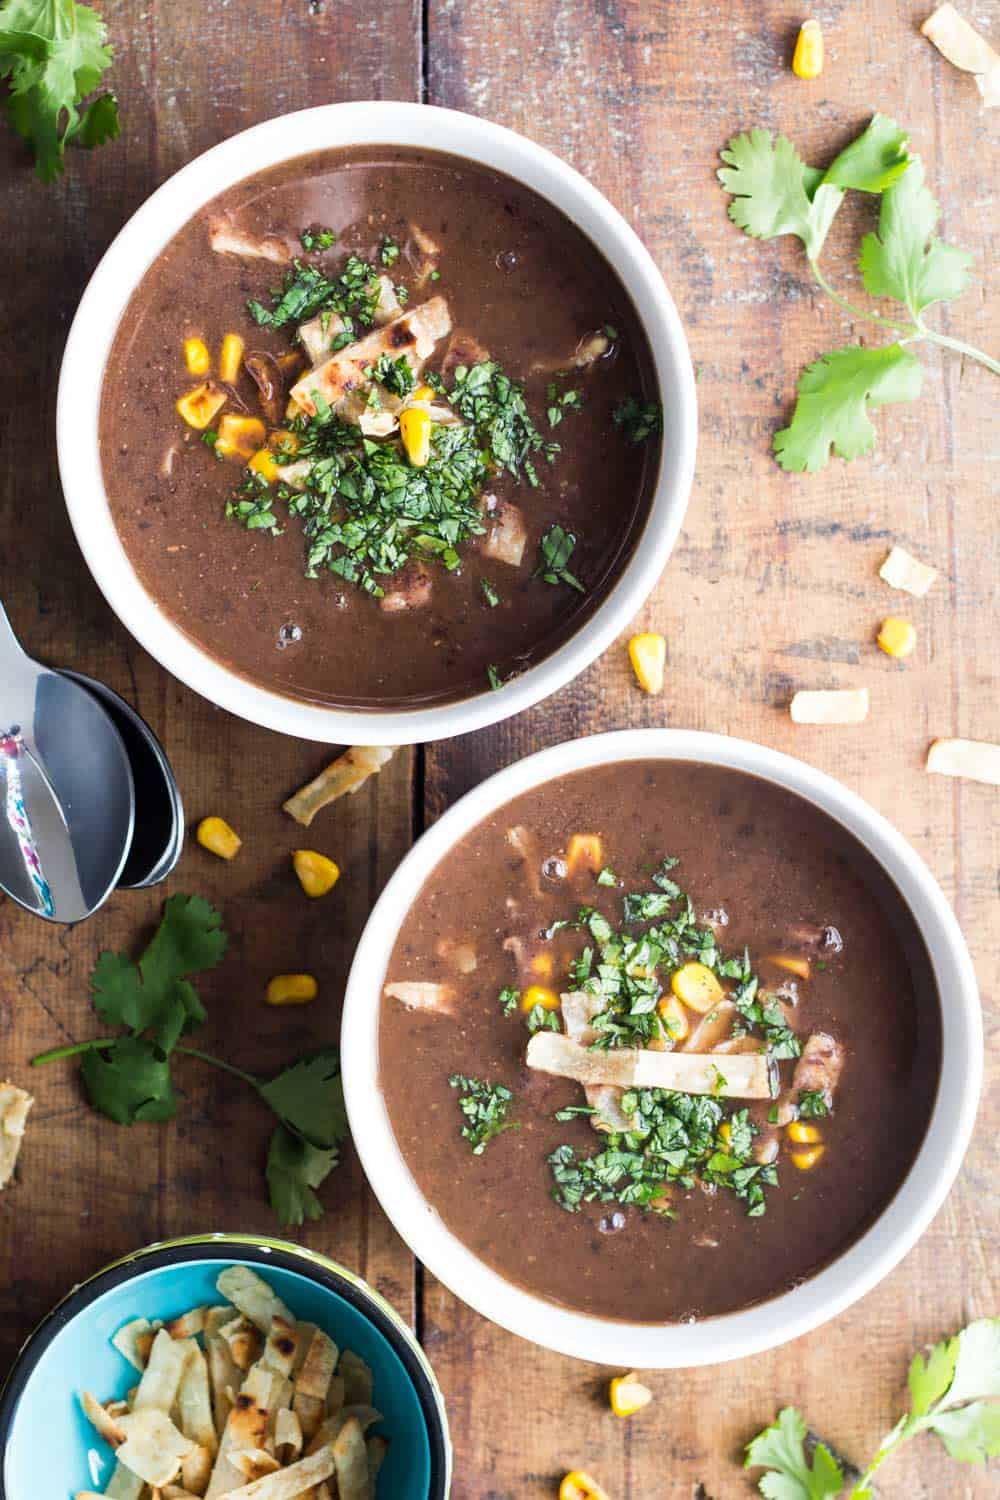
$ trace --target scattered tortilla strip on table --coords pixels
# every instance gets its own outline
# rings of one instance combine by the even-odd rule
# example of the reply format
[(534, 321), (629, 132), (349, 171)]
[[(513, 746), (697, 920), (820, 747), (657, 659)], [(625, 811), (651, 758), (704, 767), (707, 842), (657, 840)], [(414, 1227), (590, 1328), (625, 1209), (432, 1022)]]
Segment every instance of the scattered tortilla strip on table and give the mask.
[(572, 1079), (586, 1086), (611, 1084), (626, 1088), (656, 1088), (691, 1094), (733, 1098), (772, 1098), (772, 1068), (765, 1053), (721, 1058), (713, 1055), (624, 1048), (602, 1051), (585, 1048), (564, 1035), (550, 1032), (539, 1032), (532, 1036), (527, 1046), (527, 1063), (530, 1068)]
[(302, 826), (309, 827), (317, 812), (345, 794), (354, 794), (373, 775), (381, 771), (395, 753), (395, 747), (357, 746), (349, 748), (321, 772), (319, 776), (302, 788), (283, 804), (284, 810)]
[(335, 1465), (332, 1446), (327, 1445), (320, 1451), (289, 1466), (264, 1477), (248, 1485), (238, 1485), (219, 1500), (290, 1500), (334, 1473)]
[(274, 1317), (280, 1317), (288, 1323), (295, 1323), (289, 1310), (263, 1279), (248, 1267), (237, 1265), (228, 1268), (219, 1274), (216, 1285), (219, 1291), (226, 1298), (265, 1335), (269, 1333)]
[(4, 1188), (11, 1180), (23, 1140), (28, 1112), (34, 1102), (32, 1096), (12, 1083), (0, 1081), (0, 1189)]
[(928, 751), (926, 766), (928, 772), (972, 780), (991, 785), (1000, 785), (1000, 745), (988, 742), (956, 738), (935, 740)]
[(173, 1481), (180, 1472), (181, 1462), (194, 1445), (176, 1427), (165, 1412), (152, 1407), (146, 1407), (119, 1418), (119, 1424), (125, 1433), (125, 1440), (117, 1452), (119, 1462), (150, 1485), (160, 1487)]
[(1000, 105), (1000, 55), (949, 2), (939, 6), (922, 25), (921, 31), (947, 60), (959, 69), (976, 75), (976, 83), (984, 104), (988, 107)]
[(869, 710), (869, 693), (867, 688), (856, 689), (810, 690), (795, 692), (790, 705), (790, 713), (793, 721), (800, 724), (817, 725), (851, 725), (861, 723), (867, 718)]
[(893, 546), (887, 555), (879, 571), (882, 579), (892, 587), (918, 597), (924, 597), (937, 578), (937, 570), (921, 562), (906, 550), (898, 546)]

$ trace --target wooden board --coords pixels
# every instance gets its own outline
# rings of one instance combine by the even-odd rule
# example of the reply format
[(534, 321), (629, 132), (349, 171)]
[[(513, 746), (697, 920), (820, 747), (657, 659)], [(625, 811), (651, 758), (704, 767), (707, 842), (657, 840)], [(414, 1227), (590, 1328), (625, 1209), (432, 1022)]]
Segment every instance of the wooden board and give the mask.
[[(224, 907), (234, 949), (205, 991), (214, 1019), (207, 1039), (247, 1069), (276, 1067), (316, 1034), (332, 1038), (351, 949), (375, 894), (419, 826), (494, 769), (535, 748), (599, 729), (670, 723), (746, 736), (805, 757), (864, 794), (916, 844), (952, 899), (976, 957), (987, 1012), (987, 1089), (976, 1139), (958, 1186), (921, 1244), (879, 1289), (827, 1328), (751, 1363), (650, 1379), (657, 1405), (630, 1423), (611, 1417), (604, 1398), (608, 1372), (551, 1356), (494, 1329), (421, 1274), (373, 1205), (352, 1162), (328, 1183), (328, 1215), (305, 1238), (371, 1276), (418, 1326), (446, 1390), (456, 1448), (456, 1500), (544, 1500), (571, 1466), (590, 1468), (614, 1500), (753, 1494), (739, 1467), (742, 1443), (792, 1400), (851, 1458), (867, 1456), (900, 1410), (906, 1365), (914, 1348), (1000, 1306), (1000, 1215), (992, 1185), (996, 1106), (998, 801), (994, 790), (925, 776), (921, 761), (935, 734), (1000, 739), (996, 678), (996, 391), (990, 375), (929, 351), (922, 400), (878, 415), (879, 453), (814, 477), (784, 476), (767, 453), (804, 362), (852, 337), (849, 320), (815, 292), (795, 243), (752, 244), (729, 224), (713, 175), (719, 148), (737, 128), (782, 128), (819, 162), (879, 108), (907, 124), (943, 210), (942, 235), (977, 252), (975, 290), (934, 320), (994, 352), (1000, 343), (1000, 271), (990, 249), (997, 218), (992, 182), (1000, 114), (980, 111), (972, 81), (948, 68), (917, 32), (924, 6), (868, 0), (823, 7), (828, 63), (822, 80), (804, 85), (786, 66), (801, 14), (792, 5), (743, 0), (716, 7), (671, 0), (435, 0), (368, 7), (346, 0), (311, 9), (305, 0), (197, 8), (108, 0), (127, 135), (51, 190), (34, 182), (5, 131), (0, 133), (7, 265), (3, 310), (9, 350), (0, 414), (1, 597), (36, 654), (102, 676), (130, 697), (163, 735), (181, 778), (191, 819), (221, 811), (242, 831), (246, 848), (231, 868), (190, 847), (169, 889), (201, 890)], [(620, 644), (564, 692), (512, 724), (397, 759), (376, 786), (327, 814), (309, 840), (344, 862), (345, 875), (329, 905), (305, 907), (287, 871), (296, 832), (276, 808), (283, 794), (323, 763), (324, 752), (239, 723), (212, 709), (162, 673), (115, 623), (84, 571), (61, 506), (51, 447), (55, 379), (65, 330), (87, 275), (122, 220), (172, 169), (234, 130), (287, 109), (349, 96), (421, 97), (507, 123), (562, 154), (603, 190), (637, 228), (661, 266), (689, 331), (701, 408), (698, 474), (686, 525), (662, 585), (639, 618), (669, 638), (668, 691), (655, 701), (637, 694)], [(116, 1130), (81, 1104), (69, 1069), (29, 1077), (39, 1095), (17, 1188), (0, 1196), (0, 1360), (73, 1279), (133, 1246), (161, 1235), (207, 1228), (269, 1228), (259, 1169), (267, 1124), (239, 1086), (189, 1066), (181, 1121), (169, 1130)], [(118, 896), (95, 921), (74, 932), (50, 932), (0, 904), (0, 1071), (25, 1082), (25, 1060), (41, 1047), (89, 1033), (86, 976), (98, 948), (131, 943), (160, 908), (159, 894)], [(956, 1469), (927, 1440), (886, 1469), (886, 1496), (993, 1495), (997, 1476)], [(866, 685), (873, 691), (870, 722), (850, 731), (795, 728), (784, 710), (795, 687)], [(943, 577), (923, 602), (888, 593), (876, 569), (894, 539), (939, 566)], [(319, 1010), (269, 1013), (259, 1003), (269, 973), (295, 967), (321, 974)], [(873, 647), (879, 618), (904, 607), (921, 632), (917, 655), (900, 667)], [(850, 250), (869, 216), (862, 204), (839, 220), (826, 259), (836, 281), (850, 281)]]

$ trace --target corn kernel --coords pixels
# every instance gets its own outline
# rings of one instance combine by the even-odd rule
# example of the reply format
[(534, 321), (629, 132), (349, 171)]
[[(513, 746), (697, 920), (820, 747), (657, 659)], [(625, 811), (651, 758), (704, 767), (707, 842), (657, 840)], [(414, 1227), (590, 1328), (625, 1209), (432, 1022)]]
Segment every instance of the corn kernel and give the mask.
[(238, 379), (244, 351), (244, 342), (241, 336), (235, 333), (227, 333), (223, 340), (220, 354), (219, 369), (220, 378), (227, 383), (232, 384)]
[(411, 464), (418, 468), (426, 466), (430, 456), (431, 444), (431, 419), (427, 410), (417, 407), (404, 410), (399, 417), (400, 433), (404, 449)]
[(675, 1043), (683, 1041), (689, 1033), (690, 1027), (686, 1010), (675, 995), (672, 994), (661, 999), (658, 1004), (658, 1013), (669, 1038)]
[(214, 382), (209, 380), (194, 388), (178, 399), (176, 409), (185, 422), (191, 427), (200, 431), (206, 430), (227, 399), (227, 392)]
[(435, 398), (435, 392), (431, 386), (425, 384), (417, 387), (411, 394), (410, 401), (417, 402), (432, 402)]
[(723, 1121), (718, 1128), (718, 1137), (728, 1149), (730, 1143), (732, 1131), (729, 1121)]
[(650, 1389), (639, 1382), (634, 1371), (626, 1375), (612, 1379), (609, 1388), (609, 1399), (611, 1408), (614, 1414), (621, 1417), (631, 1416), (652, 1402), (652, 1393)]
[(292, 857), (294, 871), (305, 894), (311, 898), (317, 898), (329, 892), (340, 878), (340, 869), (334, 861), (323, 855), (311, 850), (295, 850)]
[(211, 362), (209, 350), (204, 340), (199, 337), (190, 337), (184, 341), (184, 356), (187, 369), (189, 373), (195, 376), (203, 376), (208, 374)]
[(673, 1190), (671, 1186), (664, 1184), (657, 1189), (656, 1193), (649, 1201), (649, 1207), (654, 1211), (661, 1213), (669, 1213), (672, 1205)]
[(590, 1475), (583, 1471), (575, 1470), (567, 1474), (561, 1482), (559, 1490), (559, 1500), (608, 1500), (607, 1494)]
[(791, 1161), (796, 1168), (803, 1171), (812, 1169), (822, 1157), (826, 1149), (820, 1143), (802, 1150), (793, 1152), (791, 1156)]
[(260, 448), (253, 454), (248, 463), (248, 467), (254, 472), (260, 474), (269, 484), (273, 484), (278, 478), (278, 465), (274, 456), (268, 448)]
[(811, 965), (808, 959), (794, 955), (782, 954), (766, 955), (765, 961), (806, 981), (811, 978)]
[(804, 22), (799, 33), (793, 55), (792, 67), (795, 75), (804, 80), (814, 79), (822, 74), (824, 63), (824, 43), (822, 30), (819, 22), (810, 18)]
[(197, 842), (208, 851), (226, 860), (231, 860), (239, 851), (242, 841), (232, 828), (221, 817), (210, 816), (201, 820), (196, 831)]
[(521, 1005), (523, 1011), (529, 1012), (538, 1004), (546, 1010), (553, 1011), (559, 1007), (560, 1001), (558, 994), (553, 990), (547, 987), (539, 985), (533, 985), (526, 988), (522, 994)]
[(271, 449), (276, 451), (280, 449), (289, 453), (296, 453), (299, 448), (299, 439), (295, 433), (286, 429), (275, 429), (269, 436), (268, 442)]
[(571, 875), (582, 869), (588, 869), (595, 873), (599, 872), (604, 862), (602, 839), (596, 834), (574, 834), (569, 839), (566, 852), (566, 862), (568, 871)]
[(797, 1119), (788, 1124), (786, 1133), (791, 1141), (798, 1145), (813, 1145), (819, 1143), (822, 1138), (820, 1130), (816, 1126)]
[(317, 980), (311, 974), (289, 974), (274, 976), (268, 983), (265, 997), (267, 1005), (278, 1006), (304, 1004), (315, 1000), (318, 992)]
[(912, 654), (916, 644), (916, 629), (908, 620), (897, 617), (888, 617), (883, 621), (877, 636), (877, 644), (889, 656), (895, 658), (904, 658)]
[(639, 686), (649, 694), (659, 694), (663, 689), (666, 655), (666, 640), (660, 633), (647, 632), (633, 636), (628, 643), (628, 654)]
[(264, 441), (265, 431), (263, 422), (257, 418), (228, 414), (221, 419), (214, 451), (224, 457), (233, 457), (248, 460), (259, 450)]
[(706, 965), (696, 962), (688, 962), (676, 971), (671, 978), (671, 987), (675, 996), (690, 1008), (700, 1013), (707, 1013), (724, 995), (723, 989), (715, 975)]
[(541, 953), (532, 958), (530, 966), (532, 972), (543, 978), (550, 978), (554, 971), (554, 961), (550, 953)]

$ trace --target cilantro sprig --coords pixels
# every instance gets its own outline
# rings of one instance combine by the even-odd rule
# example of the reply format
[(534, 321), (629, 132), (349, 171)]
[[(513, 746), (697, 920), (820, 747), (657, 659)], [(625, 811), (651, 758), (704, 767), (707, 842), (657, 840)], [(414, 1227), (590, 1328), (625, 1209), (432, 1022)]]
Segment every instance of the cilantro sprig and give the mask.
[(7, 0), (0, 4), (0, 78), (8, 81), (7, 117), (14, 131), (32, 144), (38, 176), (49, 182), (63, 173), (65, 149), (69, 143), (91, 149), (118, 137), (120, 130), (117, 102), (112, 92), (102, 93), (84, 107), (84, 101), (98, 86), (112, 59), (105, 25), (95, 8), (69, 0)]
[[(759, 128), (732, 138), (721, 154), (726, 165), (717, 172), (724, 190), (732, 195), (728, 216), (750, 236), (764, 240), (790, 234), (802, 240), (811, 272), (820, 288), (855, 319), (871, 322), (898, 335), (895, 341), (875, 348), (852, 344), (820, 356), (799, 377), (797, 403), (790, 425), (776, 433), (772, 448), (786, 470), (816, 472), (828, 463), (831, 451), (848, 460), (870, 451), (877, 440), (869, 410), (882, 405), (915, 400), (921, 391), (923, 370), (911, 347), (929, 341), (970, 357), (1000, 375), (1000, 361), (928, 325), (923, 314), (933, 303), (953, 300), (967, 289), (972, 256), (933, 237), (940, 209), (925, 184), (922, 161), (909, 151), (907, 136), (893, 120), (876, 113), (866, 130), (837, 156), (826, 172), (806, 165), (788, 139)], [(848, 189), (880, 196), (879, 227), (862, 239), (859, 264), (866, 292), (899, 303), (904, 315), (890, 317), (854, 306), (832, 286), (818, 264), (825, 240)]]
[(504, 1086), (473, 1077), (456, 1074), (449, 1078), (450, 1087), (459, 1091), (458, 1103), (465, 1122), (461, 1130), (461, 1136), (470, 1143), (474, 1155), (482, 1155), (488, 1142), (507, 1129), (518, 1128), (517, 1123), (506, 1119), (512, 1100), (511, 1091)]
[[(875, 1457), (850, 1491), (850, 1500), (874, 1500), (873, 1476), (903, 1444), (925, 1432), (935, 1433), (955, 1461), (979, 1465), (1000, 1453), (1000, 1317), (975, 1320), (953, 1338), (942, 1341), (925, 1356), (915, 1355), (907, 1375), (911, 1406), (882, 1441)], [(748, 1443), (745, 1467), (766, 1469), (757, 1486), (767, 1500), (834, 1500), (841, 1495), (848, 1477), (829, 1447), (820, 1441), (809, 1444), (806, 1424), (796, 1408), (784, 1408), (773, 1424)]]
[(199, 896), (174, 895), (166, 902), (160, 926), (136, 964), (127, 954), (104, 952), (97, 959), (90, 982), (94, 1008), (106, 1023), (124, 1028), (121, 1034), (58, 1047), (33, 1058), (33, 1066), (79, 1055), (81, 1079), (91, 1105), (120, 1125), (171, 1120), (178, 1111), (171, 1067), (175, 1056), (191, 1057), (223, 1070), (252, 1087), (278, 1120), (269, 1147), (266, 1173), (272, 1206), (282, 1224), (295, 1225), (321, 1216), (322, 1209), (314, 1191), (338, 1162), (338, 1147), (348, 1133), (337, 1050), (327, 1048), (300, 1059), (273, 1078), (264, 1080), (181, 1041), (205, 1022), (208, 1015), (189, 977), (219, 965), (229, 943), (218, 912)]

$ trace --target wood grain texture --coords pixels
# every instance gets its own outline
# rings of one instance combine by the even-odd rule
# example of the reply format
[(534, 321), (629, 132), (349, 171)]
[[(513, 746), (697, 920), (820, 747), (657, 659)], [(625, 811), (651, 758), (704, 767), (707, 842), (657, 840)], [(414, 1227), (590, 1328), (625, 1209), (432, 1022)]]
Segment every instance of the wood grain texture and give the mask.
[[(787, 67), (801, 11), (783, 3), (511, 2), (500, 20), (490, 0), (431, 0), (429, 42), (431, 101), (486, 114), (560, 152), (611, 199), (649, 245), (683, 314), (699, 379), (700, 441), (696, 483), (683, 533), (662, 583), (637, 623), (666, 633), (668, 690), (654, 701), (636, 692), (621, 643), (556, 698), (495, 731), (428, 750), (426, 784), (431, 817), (485, 775), (527, 752), (578, 734), (643, 724), (671, 724), (741, 735), (793, 753), (832, 773), (870, 800), (916, 844), (954, 902), (976, 957), (987, 1016), (988, 1080), (980, 1127), (958, 1186), (922, 1243), (877, 1291), (825, 1329), (760, 1359), (700, 1372), (650, 1377), (657, 1405), (628, 1424), (607, 1412), (604, 1372), (540, 1353), (486, 1326), (438, 1286), (427, 1290), (423, 1330), (452, 1406), (460, 1500), (550, 1496), (562, 1468), (586, 1465), (616, 1500), (753, 1494), (738, 1466), (742, 1445), (785, 1402), (798, 1402), (841, 1451), (861, 1460), (896, 1417), (911, 1351), (998, 1306), (1000, 1217), (990, 1186), (996, 1107), (998, 801), (991, 789), (926, 777), (921, 763), (934, 735), (1000, 736), (995, 688), (997, 437), (994, 376), (929, 351), (924, 396), (912, 406), (878, 414), (879, 453), (849, 466), (836, 461), (818, 477), (783, 475), (768, 453), (772, 431), (785, 422), (801, 365), (852, 337), (849, 321), (813, 289), (798, 242), (753, 243), (732, 227), (713, 175), (719, 149), (735, 131), (759, 124), (788, 133), (810, 161), (825, 162), (879, 107), (908, 126), (943, 210), (942, 236), (977, 251), (976, 288), (941, 316), (941, 327), (994, 350), (1000, 341), (1000, 271), (991, 248), (998, 203), (982, 164), (1000, 136), (1000, 123), (917, 33), (925, 7), (876, 1), (818, 7), (828, 41), (826, 73), (805, 85)], [(886, 1496), (985, 1496), (996, 1492), (996, 1477), (959, 1470), (927, 1443), (886, 1470)], [(867, 725), (844, 731), (793, 727), (785, 707), (796, 687), (870, 686), (873, 710)], [(940, 566), (942, 580), (922, 602), (889, 592), (876, 572), (893, 540)], [(873, 216), (869, 204), (847, 204), (824, 260), (835, 283), (852, 281), (851, 250)], [(891, 611), (910, 614), (921, 633), (917, 655), (902, 667), (874, 647), (878, 621)], [(484, 1424), (475, 1395), (488, 1380), (499, 1418)], [(990, 7), (977, 18), (997, 26)]]
[[(1000, 118), (980, 111), (971, 81), (947, 67), (916, 32), (924, 7), (873, 0), (822, 5), (828, 69), (812, 86), (794, 79), (786, 66), (800, 15), (791, 5), (742, 0), (711, 8), (690, 0), (508, 0), (392, 0), (376, 9), (353, 1), (257, 0), (206, 7), (107, 0), (126, 133), (115, 147), (75, 161), (57, 189), (37, 184), (7, 131), (0, 132), (6, 261), (0, 316), (11, 358), (0, 373), (0, 591), (27, 646), (42, 658), (77, 665), (127, 694), (162, 735), (180, 776), (190, 819), (220, 811), (242, 832), (246, 847), (231, 867), (189, 847), (169, 890), (200, 890), (223, 907), (234, 948), (204, 988), (214, 1021), (205, 1038), (248, 1069), (277, 1067), (303, 1045), (333, 1036), (350, 954), (374, 895), (411, 840), (415, 786), (427, 821), (493, 769), (547, 743), (608, 728), (668, 723), (740, 734), (798, 754), (859, 790), (911, 838), (950, 894), (975, 952), (987, 1010), (988, 1082), (979, 1131), (958, 1187), (919, 1247), (882, 1287), (828, 1328), (752, 1363), (650, 1379), (657, 1404), (632, 1423), (608, 1414), (605, 1371), (548, 1355), (491, 1327), (414, 1268), (349, 1162), (323, 1190), (330, 1213), (306, 1238), (371, 1277), (419, 1325), (446, 1390), (457, 1449), (456, 1500), (544, 1500), (567, 1468), (585, 1463), (616, 1500), (743, 1496), (753, 1489), (738, 1467), (742, 1445), (784, 1402), (797, 1401), (842, 1451), (861, 1459), (895, 1418), (911, 1350), (999, 1306), (1000, 1214), (992, 1188), (996, 1105), (998, 801), (989, 789), (925, 777), (922, 755), (937, 733), (1000, 739), (996, 678), (996, 391), (985, 373), (930, 352), (923, 399), (878, 417), (879, 454), (813, 478), (783, 475), (767, 453), (803, 362), (851, 337), (848, 322), (812, 288), (795, 244), (753, 245), (730, 225), (713, 175), (719, 147), (740, 127), (780, 127), (821, 162), (878, 107), (907, 124), (944, 211), (943, 236), (978, 251), (976, 289), (941, 316), (941, 326), (987, 347), (1000, 345), (1000, 271), (993, 253), (998, 201), (984, 162), (996, 151)], [(297, 832), (277, 809), (283, 795), (323, 764), (324, 751), (254, 729), (209, 707), (158, 669), (115, 622), (84, 570), (61, 505), (52, 447), (55, 380), (67, 325), (90, 269), (128, 214), (177, 166), (234, 130), (289, 109), (351, 96), (418, 97), (424, 82), (429, 99), (508, 123), (563, 154), (612, 199), (651, 247), (684, 316), (700, 381), (699, 469), (687, 522), (664, 581), (640, 618), (669, 638), (668, 688), (662, 699), (643, 699), (632, 684), (622, 642), (564, 692), (514, 723), (427, 750), (424, 782), (401, 754), (373, 787), (325, 814), (309, 840), (344, 863), (344, 879), (327, 903), (305, 905), (287, 868)], [(163, 893), (121, 895), (79, 931), (51, 931), (0, 904), (0, 1070), (38, 1093), (17, 1187), (0, 1196), (0, 1369), (35, 1319), (81, 1274), (155, 1236), (211, 1228), (269, 1229), (261, 1172), (268, 1122), (238, 1085), (185, 1065), (183, 1114), (170, 1129), (116, 1130), (82, 1104), (70, 1067), (25, 1075), (32, 1053), (93, 1028), (85, 982), (97, 948), (130, 945), (155, 921)], [(996, 1478), (956, 1470), (927, 1444), (890, 1469), (884, 1493), (922, 1500), (995, 1494)], [(784, 709), (795, 687), (867, 684), (873, 692), (870, 722), (848, 732), (794, 728)], [(877, 580), (878, 563), (894, 539), (941, 567), (943, 577), (925, 601), (902, 601)], [(270, 1014), (259, 1002), (268, 975), (295, 966), (320, 974), (323, 999), (310, 1012)], [(921, 631), (917, 655), (900, 668), (872, 644), (881, 615), (903, 603)], [(851, 246), (870, 209), (851, 205), (829, 250), (830, 274), (849, 280)], [(980, 6), (979, 21), (1000, 29), (996, 7)]]
[[(113, 79), (122, 103), (125, 135), (111, 150), (73, 156), (67, 176), (54, 188), (37, 183), (7, 129), (0, 131), (6, 263), (2, 312), (8, 350), (0, 411), (0, 443), (7, 458), (0, 473), (0, 594), (27, 649), (43, 660), (76, 667), (109, 683), (132, 701), (162, 737), (180, 780), (190, 827), (209, 811), (224, 814), (245, 839), (239, 859), (227, 866), (191, 843), (167, 886), (150, 893), (118, 893), (94, 920), (73, 931), (44, 927), (7, 901), (0, 903), (0, 1072), (32, 1088), (37, 1099), (16, 1188), (0, 1196), (0, 1369), (36, 1320), (75, 1280), (130, 1249), (164, 1236), (222, 1228), (274, 1232), (263, 1176), (269, 1118), (247, 1088), (192, 1061), (178, 1068), (182, 1102), (176, 1125), (118, 1130), (86, 1107), (68, 1063), (29, 1074), (27, 1060), (43, 1047), (97, 1033), (86, 979), (100, 948), (134, 948), (153, 929), (166, 893), (198, 890), (220, 907), (233, 940), (225, 964), (201, 986), (212, 1017), (203, 1046), (266, 1076), (301, 1052), (337, 1037), (342, 992), (353, 949), (376, 894), (411, 840), (412, 753), (403, 751), (373, 785), (324, 814), (307, 839), (343, 865), (342, 883), (323, 903), (303, 899), (289, 862), (304, 833), (280, 810), (280, 801), (331, 758), (333, 752), (254, 728), (215, 709), (162, 672), (115, 621), (84, 568), (61, 502), (54, 455), (55, 389), (62, 344), (84, 283), (113, 234), (151, 190), (192, 156), (247, 125), (303, 105), (376, 95), (414, 97), (420, 80), (419, 12), (412, 0), (390, 0), (378, 13), (354, 1), (318, 8), (277, 0), (202, 8), (119, 0), (104, 9), (117, 50)], [(352, 1155), (322, 1191), (328, 1216), (299, 1237), (369, 1276), (411, 1321), (415, 1318), (413, 1261), (369, 1195)], [(321, 976), (320, 1000), (306, 1011), (270, 1011), (261, 1002), (270, 974), (305, 969)]]

